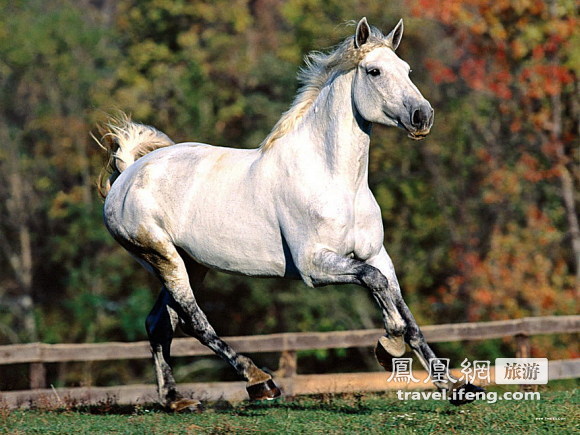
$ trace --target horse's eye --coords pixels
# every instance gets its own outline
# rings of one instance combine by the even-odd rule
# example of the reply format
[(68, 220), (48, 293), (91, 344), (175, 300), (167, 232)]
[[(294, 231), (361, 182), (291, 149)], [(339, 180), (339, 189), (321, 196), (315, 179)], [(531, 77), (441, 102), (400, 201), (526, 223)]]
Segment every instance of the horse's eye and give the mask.
[(369, 70), (366, 72), (372, 76), (376, 76), (375, 77), (380, 75), (380, 70), (376, 68), (374, 68)]

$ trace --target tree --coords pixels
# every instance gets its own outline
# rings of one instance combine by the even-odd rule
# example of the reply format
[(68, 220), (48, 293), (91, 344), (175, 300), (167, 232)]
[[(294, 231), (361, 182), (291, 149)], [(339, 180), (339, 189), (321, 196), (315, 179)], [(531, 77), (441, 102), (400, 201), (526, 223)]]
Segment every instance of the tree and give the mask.
[[(0, 126), (2, 145), (0, 149), (0, 239), (2, 270), (0, 281), (4, 330), (0, 332), (5, 340), (55, 340), (54, 332), (60, 330), (59, 340), (66, 340), (66, 333), (85, 335), (90, 328), (71, 328), (63, 319), (74, 321), (75, 313), (70, 301), (84, 294), (100, 295), (103, 281), (95, 272), (99, 267), (99, 256), (111, 250), (112, 243), (106, 243), (94, 189), (94, 173), (102, 161), (88, 134), (92, 122), (86, 109), (94, 105), (93, 96), (99, 92), (107, 93), (105, 75), (114, 52), (103, 44), (108, 40), (91, 7), (83, 11), (68, 1), (62, 0), (57, 2), (27, 1), (2, 2), (3, 17), (0, 23), (0, 102)], [(56, 299), (63, 304), (53, 304)]]
[[(413, 2), (414, 15), (439, 23), (449, 43), (447, 52), (426, 62), (433, 78), (441, 87), (445, 102), (459, 108), (460, 118), (453, 116), (454, 141), (468, 146), (469, 155), (462, 154), (463, 164), (447, 153), (443, 146), (430, 147), (430, 156), (436, 158), (430, 172), (443, 183), (439, 196), (443, 202), (451, 198), (454, 210), (451, 221), (462, 233), (457, 235), (451, 253), (458, 270), (441, 289), (439, 298), (450, 306), (458, 299), (465, 302), (457, 308), (464, 308), (468, 319), (508, 317), (570, 311), (580, 282), (580, 244), (575, 193), (579, 184), (577, 141), (577, 59), (573, 52), (578, 40), (576, 8), (573, 2), (561, 1), (544, 2), (533, 0), (519, 2), (472, 0), (460, 3), (452, 1), (432, 2), (418, 0)], [(457, 187), (445, 169), (459, 164), (469, 169), (469, 187), (465, 185), (459, 198), (452, 193)], [(436, 163), (456, 161), (444, 167)], [(575, 269), (576, 279), (569, 273)], [(458, 144), (450, 145), (456, 152)]]

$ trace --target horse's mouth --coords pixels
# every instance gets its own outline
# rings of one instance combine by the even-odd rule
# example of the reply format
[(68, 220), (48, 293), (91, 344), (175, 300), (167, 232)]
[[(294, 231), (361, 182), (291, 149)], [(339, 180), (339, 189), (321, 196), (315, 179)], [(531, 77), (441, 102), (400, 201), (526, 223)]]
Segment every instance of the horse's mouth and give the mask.
[(425, 131), (415, 132), (410, 132), (409, 130), (408, 137), (411, 138), (411, 139), (419, 141), (424, 139), (429, 134), (429, 130)]
[(400, 121), (399, 124), (407, 131), (408, 135), (408, 137), (414, 140), (419, 141), (424, 139), (430, 132), (430, 127), (426, 129), (420, 130), (414, 130), (410, 128)]
[(414, 140), (419, 141), (424, 139), (430, 132), (431, 126), (425, 129), (421, 130), (416, 130), (411, 128), (404, 123), (401, 119), (402, 118), (396, 118), (397, 125), (399, 128), (403, 129), (408, 132), (408, 137)]

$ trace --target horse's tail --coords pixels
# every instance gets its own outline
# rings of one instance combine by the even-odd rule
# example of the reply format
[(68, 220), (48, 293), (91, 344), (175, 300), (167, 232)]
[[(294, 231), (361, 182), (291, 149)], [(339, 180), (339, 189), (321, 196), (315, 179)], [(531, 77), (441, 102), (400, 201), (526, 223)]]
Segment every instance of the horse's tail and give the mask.
[(106, 197), (113, 183), (120, 174), (139, 158), (159, 148), (175, 144), (168, 136), (153, 127), (133, 122), (127, 114), (121, 113), (119, 115), (111, 116), (104, 122), (98, 125), (97, 129), (100, 139), (93, 136), (97, 142), (107, 153), (108, 159), (98, 178), (98, 190), (102, 198)]

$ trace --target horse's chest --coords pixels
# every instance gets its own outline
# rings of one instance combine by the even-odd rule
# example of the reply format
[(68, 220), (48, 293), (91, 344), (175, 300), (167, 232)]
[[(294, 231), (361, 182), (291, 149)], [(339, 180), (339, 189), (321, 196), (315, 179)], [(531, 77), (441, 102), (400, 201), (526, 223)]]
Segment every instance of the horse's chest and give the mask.
[(364, 261), (378, 254), (383, 244), (384, 234), (380, 210), (377, 205), (377, 208), (359, 210), (355, 215), (354, 236), (355, 241), (354, 246), (354, 256)]
[(310, 213), (314, 232), (313, 236), (322, 244), (341, 254), (351, 254), (360, 259), (365, 260), (377, 254), (382, 246), (384, 234), (380, 210), (373, 197), (367, 195), (355, 201), (348, 201), (344, 199), (323, 203)]

